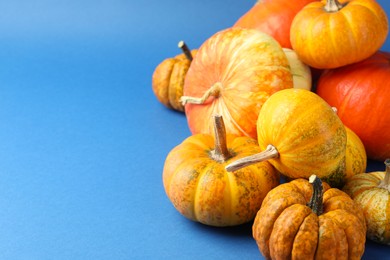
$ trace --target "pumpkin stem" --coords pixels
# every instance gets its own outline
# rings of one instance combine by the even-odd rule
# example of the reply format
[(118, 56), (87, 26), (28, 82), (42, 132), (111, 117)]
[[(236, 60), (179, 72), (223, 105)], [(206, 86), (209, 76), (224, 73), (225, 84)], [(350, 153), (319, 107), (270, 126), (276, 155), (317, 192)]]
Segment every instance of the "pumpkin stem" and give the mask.
[(386, 171), (385, 175), (384, 180), (381, 181), (378, 186), (380, 188), (386, 189), (390, 191), (390, 158), (388, 159), (386, 159), (384, 163), (385, 163), (386, 167)]
[(196, 104), (204, 104), (207, 99), (211, 96), (218, 97), (220, 94), (222, 88), (222, 84), (219, 82), (217, 82), (209, 89), (204, 93), (202, 97), (198, 98), (197, 97), (183, 96), (180, 99), (181, 102), (183, 106), (187, 104), (187, 103)]
[(326, 12), (336, 12), (343, 8), (346, 4), (345, 2), (345, 4), (341, 4), (338, 0), (327, 0), (327, 1), (324, 8)]
[(178, 46), (183, 52), (188, 60), (191, 61), (193, 60), (193, 57), (190, 50), (184, 41), (180, 41), (178, 44)]
[(215, 148), (212, 152), (211, 155), (214, 160), (220, 162), (224, 162), (230, 158), (231, 158), (231, 155), (227, 147), (226, 136), (226, 132), (224, 123), (223, 119), (221, 115), (215, 115), (213, 116), (214, 122), (215, 142)]
[(265, 150), (261, 152), (250, 156), (244, 157), (233, 162), (226, 166), (225, 169), (230, 172), (235, 171), (250, 165), (260, 162), (265, 161), (269, 159), (276, 158), (280, 155), (276, 148), (272, 145), (268, 145), (266, 149), (267, 150)]
[(309, 178), (309, 183), (311, 183), (313, 187), (313, 193), (311, 198), (307, 206), (309, 206), (312, 210), (317, 216), (321, 215), (323, 212), (323, 187), (321, 179), (319, 178), (315, 175), (311, 175)]

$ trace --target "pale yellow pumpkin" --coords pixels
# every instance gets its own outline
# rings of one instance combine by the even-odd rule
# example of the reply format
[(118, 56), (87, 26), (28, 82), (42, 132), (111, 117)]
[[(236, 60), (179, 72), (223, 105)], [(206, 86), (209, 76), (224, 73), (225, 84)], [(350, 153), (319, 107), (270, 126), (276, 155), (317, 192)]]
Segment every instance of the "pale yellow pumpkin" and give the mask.
[(367, 224), (367, 238), (376, 242), (390, 245), (390, 159), (385, 160), (386, 168), (386, 172), (376, 171), (378, 172), (363, 173), (352, 176), (347, 182), (343, 189), (361, 208), (364, 214)]

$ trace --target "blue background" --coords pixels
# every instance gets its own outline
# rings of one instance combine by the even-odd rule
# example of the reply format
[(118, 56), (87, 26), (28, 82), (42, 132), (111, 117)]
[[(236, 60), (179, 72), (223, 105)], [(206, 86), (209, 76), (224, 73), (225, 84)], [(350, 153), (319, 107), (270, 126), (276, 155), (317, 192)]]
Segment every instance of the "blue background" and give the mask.
[[(208, 1), (204, 0), (190, 1), (157, 0), (139, 1), (111, 0), (58, 1), (54, 0), (14, 0), (0, 2), (0, 246), (0, 259), (257, 259), (261, 257), (251, 233), (251, 224), (230, 228), (213, 228), (189, 221), (178, 213), (167, 198), (162, 185), (162, 170), (165, 159), (170, 150), (190, 135), (184, 114), (167, 109), (158, 102), (151, 89), (151, 77), (156, 66), (164, 59), (180, 53), (177, 47), (178, 40), (185, 40), (191, 48), (197, 48), (208, 38), (218, 31), (229, 27), (253, 5), (255, 1)], [(365, 259), (390, 257), (390, 247), (367, 242)], [(369, 170), (384, 170), (383, 162), (371, 163)], [(390, 15), (390, 6), (388, 0), (381, 0), (380, 3)], [(389, 38), (382, 49), (390, 51)]]

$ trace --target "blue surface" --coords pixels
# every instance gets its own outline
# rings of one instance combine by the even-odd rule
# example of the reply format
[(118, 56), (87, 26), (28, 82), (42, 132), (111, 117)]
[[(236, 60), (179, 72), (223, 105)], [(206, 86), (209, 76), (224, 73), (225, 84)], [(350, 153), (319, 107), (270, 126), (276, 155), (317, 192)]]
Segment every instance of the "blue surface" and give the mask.
[[(189, 221), (178, 213), (167, 198), (162, 185), (162, 169), (167, 153), (190, 135), (184, 114), (166, 109), (156, 99), (151, 88), (151, 76), (156, 66), (164, 59), (178, 54), (177, 41), (184, 40), (194, 49), (216, 32), (230, 26), (253, 5), (254, 1), (204, 1), (184, 1), (160, 0), (138, 1), (112, 0), (56, 1), (42, 0), (30, 1), (14, 0), (0, 2), (0, 209), (0, 259), (257, 259), (261, 257), (251, 233), (250, 224), (232, 228), (213, 228)], [(390, 258), (390, 248), (368, 242), (364, 259)], [(387, 0), (378, 1), (390, 15), (390, 6)], [(369, 168), (383, 170), (383, 163), (371, 163)], [(390, 51), (389, 38), (382, 49)]]

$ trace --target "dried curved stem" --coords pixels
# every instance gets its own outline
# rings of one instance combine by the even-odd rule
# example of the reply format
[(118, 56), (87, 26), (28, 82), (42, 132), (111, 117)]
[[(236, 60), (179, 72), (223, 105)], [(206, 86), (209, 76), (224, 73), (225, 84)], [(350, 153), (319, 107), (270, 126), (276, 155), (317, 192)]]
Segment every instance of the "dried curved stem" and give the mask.
[(245, 157), (244, 157), (233, 162), (226, 166), (225, 169), (230, 172), (235, 171), (250, 165), (260, 162), (265, 161), (269, 159), (276, 158), (280, 155), (279, 154), (276, 148), (272, 145), (268, 145), (266, 149), (260, 153)]
[(209, 89), (204, 93), (202, 97), (198, 98), (199, 97), (183, 96), (180, 99), (180, 100), (183, 106), (187, 104), (187, 103), (194, 104), (204, 104), (207, 99), (211, 96), (217, 97), (219, 96), (222, 89), (222, 84), (219, 82), (217, 82)]

